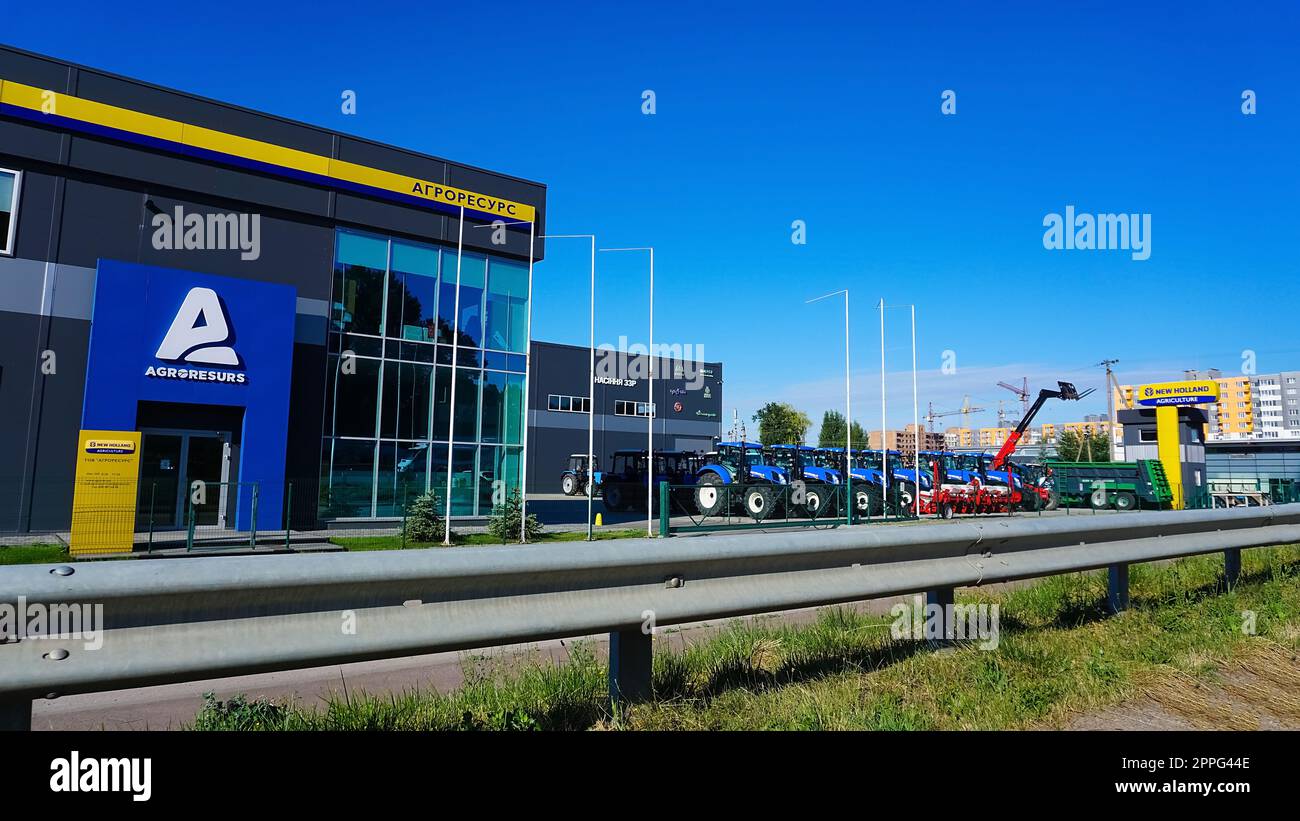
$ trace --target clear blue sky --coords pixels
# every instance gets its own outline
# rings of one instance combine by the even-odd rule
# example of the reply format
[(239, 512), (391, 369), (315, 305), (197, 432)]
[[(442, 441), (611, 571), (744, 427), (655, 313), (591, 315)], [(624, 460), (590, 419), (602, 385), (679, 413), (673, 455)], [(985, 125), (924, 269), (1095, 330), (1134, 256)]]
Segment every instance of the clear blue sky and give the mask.
[[(797, 4), (767, 11), (728, 4), (438, 4), (316, 2), (187, 4), (184, 13), (124, 13), (105, 3), (59, 5), (56, 22), (39, 3), (7, 3), (2, 39), (10, 44), (274, 113), (545, 182), (552, 233), (597, 232), (602, 244), (657, 247), (655, 340), (698, 345), (726, 366), (727, 417), (734, 405), (746, 416), (767, 399), (789, 400), (814, 416), (843, 405), (842, 306), (832, 300), (806, 307), (803, 300), (837, 288), (851, 288), (854, 417), (878, 427), (880, 346), (875, 301), (917, 306), (921, 400), (947, 410), (968, 394), (993, 411), (998, 379), (1042, 385), (1057, 377), (1101, 387), (1099, 359), (1116, 357), (1122, 382), (1177, 375), (1190, 366), (1239, 371), (1243, 348), (1257, 352), (1259, 372), (1300, 368), (1296, 197), (1300, 190), (1300, 5), (1284, 0), (1247, 4), (1090, 2)], [(553, 243), (537, 273), (534, 337), (586, 344), (586, 246)], [(1152, 215), (1152, 256), (1138, 262), (1122, 251), (1047, 251), (1042, 218), (1069, 205), (1083, 212), (1138, 212)], [(597, 342), (646, 338), (644, 260), (626, 255), (600, 255)], [(907, 311), (889, 311), (886, 350), (891, 424), (911, 420)], [(1104, 410), (1103, 391), (1084, 408), (1049, 408), (1044, 421)], [(338, 104), (344, 88), (358, 93), (358, 114), (344, 117)], [(943, 350), (956, 352), (957, 374), (938, 374)], [(1258, 114), (1241, 114), (1242, 90), (1257, 92)], [(944, 89), (957, 92), (956, 116), (939, 112)], [(807, 223), (807, 245), (791, 243), (791, 222)], [(657, 93), (657, 114), (640, 113), (645, 88)]]

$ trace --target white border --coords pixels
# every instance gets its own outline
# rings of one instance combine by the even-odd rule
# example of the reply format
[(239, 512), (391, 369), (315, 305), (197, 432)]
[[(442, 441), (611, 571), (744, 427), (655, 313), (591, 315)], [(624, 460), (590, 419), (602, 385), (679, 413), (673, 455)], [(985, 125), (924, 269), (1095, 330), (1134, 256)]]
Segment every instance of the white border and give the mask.
[(0, 168), (0, 173), (14, 174), (14, 182), (10, 216), (10, 223), (5, 248), (0, 250), (0, 256), (14, 256), (16, 240), (16, 227), (18, 219), (18, 209), (20, 198), (23, 172), (15, 169)]

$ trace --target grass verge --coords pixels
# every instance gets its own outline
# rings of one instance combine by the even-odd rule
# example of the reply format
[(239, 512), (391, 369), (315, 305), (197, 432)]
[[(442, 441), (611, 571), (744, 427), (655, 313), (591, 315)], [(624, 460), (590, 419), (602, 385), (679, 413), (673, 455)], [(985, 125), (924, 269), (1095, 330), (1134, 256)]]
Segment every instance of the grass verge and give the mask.
[[(1104, 573), (1069, 574), (1002, 591), (968, 591), (958, 601), (998, 603), (1002, 619), (999, 648), (985, 652), (971, 645), (936, 654), (920, 642), (891, 639), (888, 619), (845, 607), (824, 610), (813, 624), (794, 626), (772, 620), (731, 623), (719, 632), (691, 640), (683, 650), (668, 650), (662, 635), (656, 639), (653, 702), (632, 707), (626, 716), (612, 716), (607, 705), (604, 662), (590, 645), (570, 646), (568, 661), (468, 658), (464, 686), (445, 695), (427, 691), (381, 696), (353, 692), (320, 708), (261, 701), (209, 702), (193, 724), (194, 729), (355, 730), (556, 729), (1014, 729), (1064, 726), (1079, 715), (1142, 698), (1214, 722), (1216, 693), (1238, 691), (1283, 720), (1300, 722), (1300, 561), (1300, 546), (1245, 550), (1242, 582), (1231, 591), (1221, 589), (1222, 557), (1215, 555), (1131, 568), (1132, 609), (1114, 618), (1104, 614), (1106, 579)], [(1239, 709), (1212, 726), (1250, 726), (1259, 717)], [(1253, 634), (1242, 631), (1253, 620)]]
[(31, 545), (17, 545), (0, 547), (0, 566), (8, 565), (56, 563), (69, 561), (70, 557), (65, 546), (58, 544), (35, 544)]

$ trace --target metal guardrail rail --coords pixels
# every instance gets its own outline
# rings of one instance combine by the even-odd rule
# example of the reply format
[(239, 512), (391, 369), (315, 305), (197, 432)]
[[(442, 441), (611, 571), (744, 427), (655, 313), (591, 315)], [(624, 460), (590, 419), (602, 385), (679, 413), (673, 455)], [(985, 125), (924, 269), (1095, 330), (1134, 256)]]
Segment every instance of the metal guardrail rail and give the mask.
[(1300, 542), (1300, 503), (1263, 508), (1137, 513), (1100, 517), (980, 518), (926, 526), (566, 543), (558, 545), (313, 555), (177, 559), (137, 562), (18, 566), (0, 569), (0, 602), (50, 605), (103, 604), (102, 647), (86, 650), (81, 641), (41, 637), (0, 644), (0, 727), (30, 727), (31, 699), (200, 679), (610, 633), (610, 695), (617, 703), (649, 695), (653, 643), (641, 626), (650, 618), (660, 626), (924, 592), (936, 603), (951, 603), (954, 588), (1110, 567), (1112, 610), (1127, 606), (1127, 565), (1223, 550), (1228, 583), (1236, 583), (1242, 548)]

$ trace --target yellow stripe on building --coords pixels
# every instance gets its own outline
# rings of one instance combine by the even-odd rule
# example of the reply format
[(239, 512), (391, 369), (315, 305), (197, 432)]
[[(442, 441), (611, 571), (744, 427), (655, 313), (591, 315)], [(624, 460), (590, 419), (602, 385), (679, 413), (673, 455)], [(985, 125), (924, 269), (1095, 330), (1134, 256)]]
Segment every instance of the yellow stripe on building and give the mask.
[(112, 129), (321, 177), (495, 215), (507, 221), (533, 222), (536, 217), (536, 209), (530, 205), (332, 158), (81, 98), (38, 88), (0, 78), (0, 103), (79, 121), (88, 124)]

